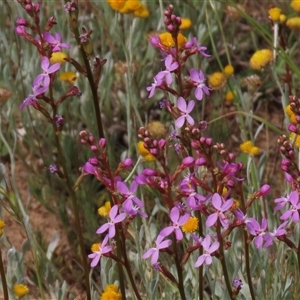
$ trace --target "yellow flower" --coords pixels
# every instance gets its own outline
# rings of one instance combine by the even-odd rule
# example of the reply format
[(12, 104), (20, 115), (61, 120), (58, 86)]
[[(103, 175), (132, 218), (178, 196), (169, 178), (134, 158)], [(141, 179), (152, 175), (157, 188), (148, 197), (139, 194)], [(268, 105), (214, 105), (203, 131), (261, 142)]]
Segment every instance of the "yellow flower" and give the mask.
[(208, 79), (208, 84), (210, 88), (217, 90), (221, 88), (225, 85), (226, 81), (226, 76), (221, 72), (216, 72), (212, 74), (211, 74)]
[(181, 24), (179, 28), (180, 29), (182, 30), (190, 28), (192, 24), (191, 20), (187, 18), (181, 18)]
[(0, 219), (0, 229), (2, 230), (5, 226), (6, 225), (4, 221)]
[(134, 12), (134, 11), (139, 9), (142, 4), (139, 0), (128, 0), (124, 3), (126, 4), (118, 11), (121, 13), (125, 13), (123, 14)]
[(69, 83), (74, 84), (75, 80), (76, 82), (77, 77), (76, 73), (69, 71), (71, 72), (64, 72), (59, 75), (59, 80), (68, 82)]
[(234, 199), (233, 205), (231, 206), (230, 210), (233, 211), (239, 208), (240, 204), (238, 200)]
[(28, 294), (29, 290), (27, 286), (23, 284), (15, 284), (14, 287), (14, 292), (15, 294), (19, 299), (23, 297), (27, 294)]
[(300, 28), (300, 17), (295, 17), (288, 19), (286, 22), (286, 26), (290, 28), (290, 29), (294, 29), (295, 30)]
[(150, 153), (149, 150), (144, 147), (144, 143), (145, 142), (141, 141), (139, 142), (138, 142), (137, 146), (139, 154), (147, 161), (152, 162), (150, 161), (154, 161), (156, 160), (155, 156)]
[(298, 148), (300, 148), (300, 136), (295, 134), (295, 133), (292, 132), (290, 135), (289, 139), (293, 142), (294, 142), (294, 145)]
[(254, 146), (250, 149), (250, 153), (249, 154), (253, 156), (255, 156), (259, 154), (260, 153), (260, 149), (258, 147)]
[(228, 102), (232, 102), (234, 99), (234, 93), (232, 91), (228, 91), (225, 95), (225, 96), (224, 100)]
[[(166, 32), (159, 34), (159, 36), (161, 44), (168, 48), (173, 47), (175, 47), (175, 42), (171, 34), (172, 33)], [(180, 32), (177, 37), (178, 46), (179, 48), (183, 47), (186, 42), (186, 39)]]
[(137, 9), (134, 12), (134, 16), (141, 18), (147, 18), (149, 16), (149, 12), (145, 5), (144, 4), (140, 4), (142, 5)]
[(51, 56), (50, 61), (52, 63), (58, 63), (62, 64), (66, 62), (66, 61), (63, 59), (68, 57), (67, 54), (66, 54), (62, 52), (53, 52)]
[(260, 150), (259, 148), (253, 145), (252, 141), (248, 140), (249, 141), (246, 141), (239, 146), (241, 151), (246, 154), (248, 154), (254, 156), (259, 154)]
[(91, 250), (93, 253), (99, 251), (100, 247), (101, 247), (101, 243), (95, 243), (91, 246)]
[(199, 221), (198, 218), (192, 216), (192, 217), (189, 218), (185, 224), (181, 226), (181, 227), (183, 231), (183, 232), (187, 233), (191, 233), (198, 229), (198, 225)]
[(110, 5), (112, 9), (119, 11), (125, 4), (126, 0), (107, 0), (108, 4)]
[(98, 213), (99, 215), (104, 217), (108, 217), (111, 207), (111, 205), (109, 201), (106, 201), (108, 202), (104, 202), (106, 203), (98, 209)]
[(106, 287), (103, 293), (100, 298), (100, 300), (120, 300), (122, 298), (122, 294), (119, 291), (118, 287), (116, 285), (112, 284), (111, 284), (107, 286)]
[(234, 67), (231, 65), (227, 65), (225, 66), (223, 71), (225, 75), (229, 77), (230, 76), (234, 73)]
[(275, 7), (268, 10), (268, 11), (270, 19), (274, 22), (278, 22), (280, 21), (281, 9), (277, 7)]
[(250, 67), (255, 70), (260, 70), (267, 66), (267, 65), (273, 61), (273, 54), (271, 50), (267, 49), (263, 49), (261, 50), (257, 50), (252, 56), (250, 60)]
[(285, 23), (286, 19), (286, 15), (285, 14), (281, 14), (280, 17), (280, 23)]
[(285, 111), (286, 113), (289, 117), (291, 123), (296, 124), (297, 124), (296, 117), (296, 116), (292, 110), (291, 111), (291, 107), (289, 104), (287, 107), (286, 105)]
[(300, 10), (300, 0), (292, 0), (290, 4), (291, 8), (296, 11), (299, 12)]

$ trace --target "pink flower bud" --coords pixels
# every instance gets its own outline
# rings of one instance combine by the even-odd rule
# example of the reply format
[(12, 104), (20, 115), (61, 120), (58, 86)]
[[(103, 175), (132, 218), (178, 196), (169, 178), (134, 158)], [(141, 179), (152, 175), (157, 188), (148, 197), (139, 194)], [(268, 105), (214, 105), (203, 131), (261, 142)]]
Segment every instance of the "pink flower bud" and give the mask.
[(262, 186), (259, 191), (260, 195), (264, 196), (269, 194), (270, 190), (270, 185), (266, 184)]
[(105, 138), (101, 138), (99, 141), (99, 145), (101, 148), (105, 148), (106, 146), (106, 142)]
[(90, 143), (94, 143), (95, 141), (95, 139), (91, 134), (88, 138), (88, 139)]
[(183, 164), (185, 167), (189, 167), (188, 168), (193, 166), (195, 161), (193, 157), (189, 156), (187, 157), (185, 157), (182, 162), (182, 166)]
[(97, 152), (98, 149), (97, 148), (95, 145), (92, 145), (90, 148), (92, 152)]
[(82, 144), (87, 144), (87, 141), (85, 139), (81, 139), (80, 142)]
[(152, 148), (151, 150), (150, 148), (150, 153), (154, 155), (157, 155), (158, 154), (158, 150), (154, 148)]
[(167, 28), (170, 32), (174, 31), (174, 26), (171, 24), (167, 26)]
[(131, 158), (126, 158), (122, 163), (124, 167), (131, 167), (133, 163)]
[(206, 162), (205, 158), (198, 158), (195, 163), (197, 166), (202, 166), (206, 164)]
[(29, 12), (32, 10), (32, 6), (30, 4), (26, 4), (28, 5), (25, 5), (25, 10)]
[(27, 21), (26, 20), (22, 18), (18, 18), (16, 21), (16, 25), (21, 26), (26, 26), (27, 25)]
[(148, 168), (147, 168), (145, 169), (144, 169), (142, 173), (147, 176), (154, 176), (156, 173), (156, 171), (152, 169)]
[(288, 126), (288, 130), (292, 132), (297, 133), (297, 126), (295, 124), (291, 124)]
[(165, 145), (166, 145), (166, 141), (164, 139), (160, 139), (158, 144), (160, 149), (164, 149)]
[(85, 138), (88, 134), (86, 130), (83, 130), (79, 132), (79, 136), (82, 138)]
[(20, 36), (25, 36), (26, 34), (26, 28), (23, 26), (18, 26), (15, 28), (15, 32)]
[(99, 164), (99, 162), (97, 158), (95, 157), (91, 157), (89, 160), (89, 162), (93, 165), (98, 166)]
[(211, 146), (213, 141), (212, 138), (207, 138), (206, 141), (207, 146)]

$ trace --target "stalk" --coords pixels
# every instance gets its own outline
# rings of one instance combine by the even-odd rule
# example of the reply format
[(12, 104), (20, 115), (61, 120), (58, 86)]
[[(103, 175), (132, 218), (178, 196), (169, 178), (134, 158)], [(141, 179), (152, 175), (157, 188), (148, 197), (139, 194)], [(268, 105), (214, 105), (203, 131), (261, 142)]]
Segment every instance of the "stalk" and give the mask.
[(9, 300), (7, 285), (5, 273), (3, 262), (2, 256), (2, 252), (0, 248), (0, 272), (2, 284), (4, 296), (4, 300)]
[[(55, 144), (58, 152), (58, 156), (60, 165), (62, 168), (66, 183), (69, 192), (71, 197), (71, 201), (75, 218), (76, 234), (77, 232), (80, 248), (81, 250), (82, 262), (84, 270), (86, 290), (87, 292), (87, 300), (91, 300), (91, 296), (89, 280), (89, 270), (87, 262), (87, 257), (84, 245), (83, 235), (82, 228), (80, 223), (80, 219), (77, 202), (76, 198), (75, 193), (72, 187), (67, 170), (65, 159), (62, 151), (59, 139), (59, 135), (55, 134)], [(54, 134), (56, 130), (55, 126), (55, 123), (52, 123), (54, 132)]]

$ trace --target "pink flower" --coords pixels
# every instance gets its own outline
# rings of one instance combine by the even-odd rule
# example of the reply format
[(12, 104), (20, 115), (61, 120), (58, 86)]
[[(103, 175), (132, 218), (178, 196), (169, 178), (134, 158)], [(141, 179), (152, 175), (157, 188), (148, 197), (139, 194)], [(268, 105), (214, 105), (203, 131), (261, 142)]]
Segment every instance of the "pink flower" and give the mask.
[(117, 216), (118, 210), (118, 205), (114, 205), (111, 209), (109, 213), (110, 220), (106, 223), (101, 226), (96, 232), (98, 234), (100, 234), (108, 230), (109, 230), (108, 236), (109, 238), (113, 238), (115, 235), (115, 224), (122, 222), (126, 217), (126, 213), (122, 213), (118, 215)]
[(155, 241), (156, 247), (154, 247), (148, 250), (148, 251), (141, 257), (145, 259), (150, 257), (151, 255), (151, 264), (153, 265), (157, 263), (159, 256), (159, 251), (168, 247), (172, 244), (172, 241), (168, 239), (168, 240), (163, 241), (163, 239), (164, 237), (159, 235)]
[(28, 96), (28, 97), (24, 99), (20, 106), (19, 105), (20, 110), (23, 110), (25, 107), (30, 105), (35, 106), (36, 104), (36, 97), (42, 94), (47, 91), (47, 87), (41, 87), (34, 85), (32, 88), (33, 93)]
[(36, 86), (42, 86), (48, 88), (50, 84), (50, 74), (57, 72), (60, 68), (60, 64), (58, 63), (56, 63), (50, 66), (50, 61), (48, 57), (43, 57), (42, 60), (41, 66), (43, 70), (43, 73), (38, 75), (34, 80), (33, 85)]
[(264, 239), (266, 233), (267, 225), (267, 219), (265, 218), (262, 219), (262, 225), (260, 226), (258, 222), (253, 218), (249, 218), (248, 222), (246, 225), (247, 228), (250, 234), (254, 236), (254, 243), (256, 248), (258, 248), (262, 247)]
[(70, 45), (69, 45), (65, 43), (61, 43), (61, 35), (59, 33), (55, 33), (55, 37), (53, 37), (50, 33), (46, 31), (43, 35), (46, 41), (51, 45), (52, 49), (53, 52), (57, 52), (61, 51), (61, 48), (65, 48), (69, 49), (71, 48)]
[(91, 267), (95, 267), (98, 263), (100, 260), (101, 256), (102, 256), (107, 253), (111, 252), (112, 248), (112, 246), (106, 246), (106, 245), (108, 241), (108, 236), (106, 236), (103, 241), (99, 246), (99, 247), (98, 251), (96, 251), (88, 255), (89, 258), (93, 259), (91, 263)]
[(215, 193), (212, 197), (212, 204), (216, 210), (216, 212), (208, 216), (207, 220), (206, 221), (206, 226), (210, 227), (214, 225), (216, 222), (219, 217), (219, 219), (223, 227), (228, 227), (228, 220), (226, 216), (223, 214), (233, 205), (233, 201), (234, 200), (230, 199), (224, 202), (224, 200), (219, 194)]
[(151, 98), (154, 94), (156, 87), (158, 87), (162, 85), (162, 80), (158, 78), (155, 76), (153, 79), (154, 81), (151, 86), (149, 86), (146, 88), (150, 93), (148, 97), (149, 98)]
[(190, 77), (196, 89), (194, 94), (197, 100), (202, 100), (205, 92), (206, 96), (210, 94), (209, 90), (210, 90), (205, 84), (205, 77), (203, 71), (198, 71), (195, 69), (191, 69), (189, 70), (190, 74)]
[(187, 213), (182, 216), (180, 216), (180, 213), (178, 208), (177, 207), (173, 207), (170, 213), (170, 219), (171, 219), (173, 223), (172, 226), (165, 227), (160, 233), (159, 235), (163, 236), (164, 237), (169, 235), (173, 232), (175, 231), (176, 239), (178, 240), (182, 240), (183, 238), (183, 234), (180, 228), (180, 226), (184, 225), (190, 217), (190, 214)]
[(212, 263), (212, 259), (211, 254), (216, 251), (219, 247), (221, 245), (217, 241), (212, 244), (211, 243), (211, 239), (210, 235), (206, 235), (206, 236), (202, 242), (201, 240), (201, 244), (204, 250), (204, 253), (198, 257), (198, 258), (194, 266), (197, 267), (201, 266), (204, 262), (204, 265), (209, 265)]
[(171, 72), (175, 71), (178, 67), (178, 63), (177, 62), (173, 62), (173, 57), (170, 53), (166, 58), (165, 60), (165, 64), (166, 70), (159, 72), (156, 76), (156, 78), (162, 80), (164, 77), (165, 79), (167, 84), (170, 85), (172, 82), (172, 76)]
[(293, 222), (298, 222), (299, 220), (299, 211), (298, 211), (300, 208), (299, 195), (297, 190), (296, 190), (292, 192), (291, 193), (289, 197), (290, 207), (289, 211), (288, 209), (285, 213), (284, 212), (280, 218), (282, 220), (286, 220), (291, 217)]
[(177, 101), (177, 107), (181, 112), (181, 116), (175, 121), (175, 125), (177, 128), (181, 128), (184, 124), (186, 120), (190, 125), (194, 125), (194, 121), (192, 117), (189, 114), (193, 109), (195, 105), (195, 102), (192, 100), (187, 104), (185, 99), (183, 97), (179, 97)]

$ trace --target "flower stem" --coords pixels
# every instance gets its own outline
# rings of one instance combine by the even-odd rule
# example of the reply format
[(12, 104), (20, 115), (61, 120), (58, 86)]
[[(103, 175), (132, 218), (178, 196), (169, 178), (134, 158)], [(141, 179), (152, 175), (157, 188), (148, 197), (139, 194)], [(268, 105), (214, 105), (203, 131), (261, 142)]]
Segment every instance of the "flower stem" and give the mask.
[(135, 294), (138, 300), (142, 300), (142, 299), (140, 295), (134, 280), (131, 270), (127, 255), (127, 252), (125, 246), (125, 237), (123, 233), (122, 232), (121, 238), (122, 236), (123, 244), (122, 242), (123, 248), (124, 266), (126, 269), (130, 281)]
[[(199, 268), (198, 272), (199, 276), (199, 288), (198, 292), (199, 296), (199, 300), (203, 300), (204, 298), (204, 293), (203, 276), (203, 263)], [(198, 232), (200, 237), (203, 237), (203, 230), (202, 226), (201, 213), (198, 211), (196, 211), (196, 217), (197, 217), (199, 221), (199, 225)], [(203, 253), (203, 247), (200, 247), (199, 250), (199, 255), (200, 257)]]
[(7, 285), (5, 273), (3, 262), (2, 256), (2, 252), (0, 248), (0, 272), (2, 284), (4, 296), (4, 300), (9, 300)]
[(178, 279), (179, 289), (180, 295), (182, 300), (186, 300), (186, 296), (185, 295), (183, 282), (182, 269), (180, 265), (179, 258), (178, 260), (177, 245), (177, 241), (174, 234), (173, 235), (173, 245), (175, 256), (175, 263), (178, 275)]
[[(71, 184), (67, 170), (66, 163), (61, 147), (58, 134), (53, 134), (55, 135), (55, 143), (57, 150), (58, 154), (59, 162), (62, 168), (68, 190), (70, 194), (73, 209), (73, 213), (75, 217), (75, 221), (76, 231), (78, 236), (79, 244), (81, 250), (82, 262), (84, 271), (87, 296), (87, 300), (91, 300), (91, 296), (89, 280), (89, 270), (87, 262), (87, 257), (84, 244), (82, 229), (80, 221), (78, 206), (76, 196)], [(56, 129), (55, 127), (55, 123), (56, 122), (52, 123), (54, 132), (55, 133)]]
[(252, 300), (256, 300), (255, 299), (254, 291), (252, 283), (250, 267), (249, 252), (249, 246), (247, 241), (248, 237), (247, 238), (247, 233), (244, 229), (243, 231), (244, 237), (245, 251), (245, 255), (246, 271), (248, 283), (249, 288)]
[(220, 221), (218, 221), (217, 226), (217, 234), (220, 245), (219, 252), (220, 250), (221, 257), (220, 259), (223, 271), (225, 282), (230, 298), (231, 299), (233, 299), (232, 294), (232, 290), (231, 285), (228, 274), (227, 270), (227, 266), (226, 266), (224, 250), (222, 234), (221, 235), (221, 230)]
[[(122, 299), (126, 300), (125, 282), (124, 273), (122, 265), (123, 264), (117, 263), (119, 280), (120, 284), (120, 288), (122, 296)], [(118, 231), (116, 231), (116, 236), (117, 250), (117, 254), (120, 259), (122, 258), (122, 246), (120, 238), (120, 232)]]

